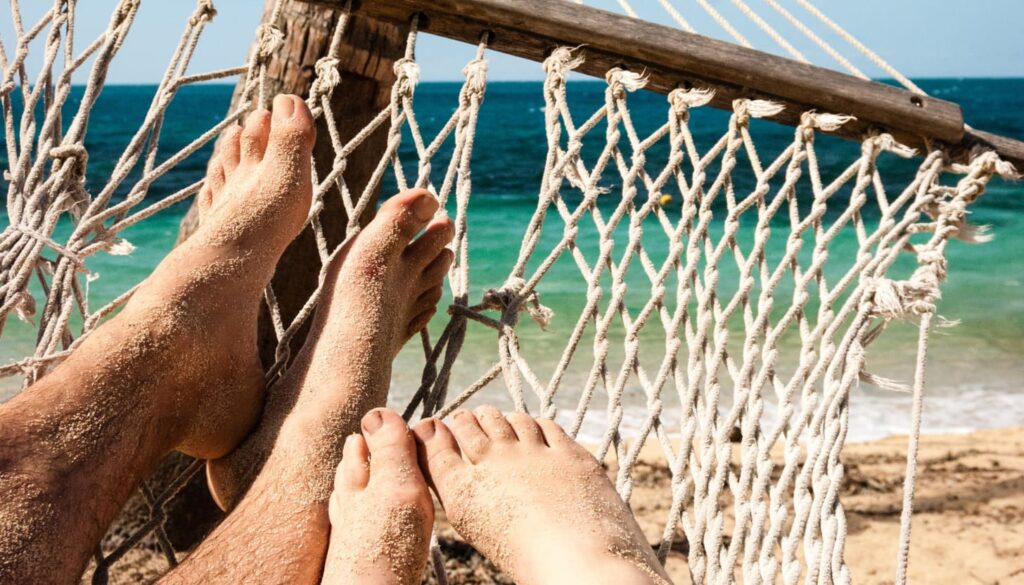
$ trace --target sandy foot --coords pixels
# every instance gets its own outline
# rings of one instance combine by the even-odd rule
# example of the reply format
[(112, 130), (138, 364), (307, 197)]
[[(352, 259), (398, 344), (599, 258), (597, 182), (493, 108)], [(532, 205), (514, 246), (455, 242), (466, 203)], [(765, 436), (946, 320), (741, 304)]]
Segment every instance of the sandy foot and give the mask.
[(329, 510), (332, 529), (329, 549), (322, 583), (326, 585), (358, 584), (375, 585), (417, 585), (421, 582), (427, 562), (429, 536), (433, 520), (433, 504), (426, 483), (418, 466), (415, 442), (405, 423), (396, 412), (376, 408), (362, 419), (362, 434), (351, 434), (345, 443), (342, 461), (338, 468)]
[(632, 516), (615, 491), (603, 468), (586, 449), (572, 441), (555, 422), (545, 419), (535, 419), (519, 412), (504, 416), (493, 407), (480, 407), (475, 412), (459, 411), (453, 415), (450, 429), (443, 422), (427, 419), (413, 428), (420, 444), (420, 462), (450, 521), (461, 536), (522, 585), (558, 583), (590, 583), (645, 584), (670, 582)]
[(209, 168), (207, 182), (198, 199), (202, 222), (192, 237), (170, 253), (142, 285), (116, 320), (128, 329), (119, 354), (107, 360), (149, 364), (147, 375), (160, 382), (159, 404), (182, 429), (179, 450), (201, 458), (221, 456), (235, 446), (252, 427), (261, 412), (264, 386), (256, 347), (257, 321), (261, 295), (282, 252), (303, 226), (311, 198), (310, 155), (314, 138), (313, 118), (303, 102), (295, 96), (277, 96), (272, 112), (256, 111), (247, 118), (244, 128), (234, 127), (226, 133)]
[(309, 462), (307, 485), (310, 499), (325, 501), (332, 490), (332, 479), (345, 437), (357, 431), (361, 417), (371, 409), (385, 405), (391, 377), (391, 364), (401, 347), (430, 321), (442, 292), (443, 279), (454, 257), (446, 246), (454, 234), (454, 224), (446, 217), (434, 218), (439, 202), (425, 190), (411, 190), (392, 197), (382, 206), (374, 220), (344, 249), (336, 256), (326, 278), (325, 291), (305, 345), (284, 377), (270, 389), (265, 412), (256, 430), (231, 455), (208, 464), (208, 478), (212, 493), (223, 508), (231, 510), (250, 486), (276, 445), (302, 444), (303, 458)]

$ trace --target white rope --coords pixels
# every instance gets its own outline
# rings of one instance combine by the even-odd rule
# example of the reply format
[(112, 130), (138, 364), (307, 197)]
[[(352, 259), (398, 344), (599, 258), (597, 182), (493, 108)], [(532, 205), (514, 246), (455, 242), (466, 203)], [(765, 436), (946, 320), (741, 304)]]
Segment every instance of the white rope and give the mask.
[[(986, 235), (967, 221), (967, 211), (994, 175), (1011, 176), (1014, 170), (991, 152), (974, 152), (968, 164), (947, 164), (941, 151), (926, 153), (913, 180), (888, 192), (878, 160), (911, 154), (888, 134), (867, 135), (843, 171), (826, 181), (819, 170), (816, 136), (836, 130), (853, 118), (824, 112), (803, 112), (788, 147), (768, 160), (757, 148), (750, 127), (781, 113), (781, 105), (762, 100), (737, 100), (719, 138), (699, 149), (690, 126), (714, 93), (697, 88), (670, 92), (663, 119), (646, 135), (634, 125), (629, 96), (645, 87), (645, 76), (618, 67), (607, 72), (602, 103), (591, 113), (571, 104), (566, 79), (582, 62), (581, 52), (559, 47), (544, 61), (544, 128), (547, 150), (534, 213), (524, 228), (519, 253), (503, 282), (474, 299), (469, 260), (472, 153), (487, 84), (486, 34), (469, 64), (453, 112), (434, 137), (426, 136), (416, 117), (418, 19), (413, 21), (388, 104), (346, 143), (330, 110), (333, 93), (345, 83), (338, 62), (351, 7), (344, 7), (326, 55), (317, 62), (308, 105), (326, 126), (335, 158), (329, 171), (316, 178), (309, 219), (321, 263), (320, 284), (337, 249), (329, 247), (319, 219), (328, 196), (338, 196), (349, 218), (345, 241), (359, 233), (359, 220), (388, 172), (402, 189), (413, 185), (428, 189), (456, 215), (449, 320), (438, 340), (422, 335), (425, 362), (420, 384), (404, 415), (445, 416), (500, 379), (516, 408), (553, 418), (564, 408), (574, 437), (599, 407), (606, 423), (597, 454), (618, 461), (617, 490), (628, 503), (641, 448), (650, 440), (659, 447), (672, 477), (659, 556), (663, 561), (681, 529), (690, 545), (689, 566), (694, 583), (727, 584), (741, 571), (744, 583), (851, 582), (843, 556), (847, 524), (839, 496), (845, 471), (839, 458), (846, 437), (849, 401), (859, 382), (901, 387), (865, 371), (866, 355), (891, 320), (921, 319), (896, 582), (905, 583), (924, 385), (927, 331), (947, 268), (945, 247), (950, 238), (981, 242)], [(199, 0), (141, 126), (95, 194), (86, 188), (88, 115), (139, 6), (139, 0), (121, 0), (105, 32), (77, 54), (73, 45), (74, 0), (60, 0), (32, 27), (22, 24), (16, 0), (12, 4), (18, 43), (11, 59), (0, 46), (4, 124), (9, 155), (8, 226), (0, 236), (0, 328), (10, 314), (39, 319), (35, 354), (0, 368), (0, 374), (36, 379), (66, 357), (99, 323), (130, 298), (133, 288), (99, 310), (90, 310), (83, 265), (93, 253), (131, 251), (117, 233), (200, 191), (199, 182), (143, 207), (151, 186), (255, 106), (267, 102), (267, 66), (284, 40), (275, 19), (258, 30), (256, 48), (245, 65), (207, 73), (187, 73), (203, 29), (216, 12), (209, 0)], [(166, 157), (157, 157), (164, 117), (178, 90), (187, 84), (244, 74), (241, 105), (190, 144)], [(523, 314), (543, 329), (552, 325), (552, 312), (542, 303), (546, 278), (563, 256), (577, 268), (584, 301), (549, 376), (527, 358), (518, 332)], [(472, 382), (449, 397), (454, 369), (470, 325), (495, 331), (495, 358)], [(289, 360), (289, 343), (317, 307), (319, 287), (289, 322), (269, 286), (264, 294), (277, 340), (276, 361), (267, 373), (268, 384), (279, 378)], [(353, 192), (344, 179), (349, 155), (386, 124), (388, 142), (363, 191)], [(156, 517), (97, 560), (97, 577), (146, 535), (154, 534), (171, 564), (175, 555)], [(74, 71), (91, 59), (92, 67), (80, 106), (65, 132), (59, 122)], [(644, 403), (636, 437), (627, 445), (622, 428), (630, 399)], [(25, 66), (31, 39), (43, 44), (42, 70), (32, 84)], [(632, 273), (645, 275), (650, 287), (641, 304), (626, 300)], [(901, 255), (915, 253), (919, 267), (903, 280), (889, 274)], [(856, 236), (857, 251), (845, 256), (828, 250), (842, 232)], [(403, 139), (416, 159), (415, 176), (408, 176), (400, 156)], [(55, 240), (55, 226), (66, 218), (75, 226), (67, 240)], [(45, 288), (41, 310), (27, 287), (35, 277)], [(13, 115), (13, 91), (20, 91), (26, 107), (19, 121)], [(146, 495), (158, 510), (177, 490)], [(434, 538), (431, 556), (441, 579), (444, 563)], [(765, 399), (777, 402), (774, 420), (765, 420)], [(581, 385), (566, 382), (573, 367), (585, 376)], [(658, 255), (649, 252), (651, 234), (663, 239)], [(124, 184), (135, 167), (143, 170), (135, 184)], [(52, 74), (62, 53), (65, 65), (59, 77)], [(737, 427), (743, 440), (734, 448), (730, 437)], [(554, 229), (556, 242), (540, 237)], [(84, 323), (72, 332), (74, 314)]]
[(913, 92), (924, 95), (924, 91), (896, 69), (822, 12), (808, 0), (796, 0), (802, 7), (818, 19), (880, 68), (891, 76), (904, 87)]

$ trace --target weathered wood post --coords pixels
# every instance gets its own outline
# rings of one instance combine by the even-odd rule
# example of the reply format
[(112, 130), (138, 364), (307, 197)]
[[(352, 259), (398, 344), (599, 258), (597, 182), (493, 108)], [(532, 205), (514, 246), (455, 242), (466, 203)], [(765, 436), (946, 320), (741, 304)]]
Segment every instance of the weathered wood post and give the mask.
[[(403, 56), (406, 31), (399, 26), (354, 13), (347, 27), (339, 60), (342, 83), (334, 92), (331, 113), (337, 121), (343, 140), (348, 140), (367, 124), (374, 115), (387, 106), (394, 77), (393, 63)], [(316, 61), (327, 53), (340, 12), (331, 8), (290, 0), (284, 4), (280, 26), (285, 34), (284, 44), (268, 65), (268, 94), (290, 93), (305, 97), (314, 79)], [(316, 288), (320, 262), (312, 232), (306, 229), (283, 254), (273, 281), (273, 288), (286, 323), (290, 321)], [(167, 530), (172, 541), (178, 550), (194, 546), (221, 514), (207, 494), (204, 476), (200, 473), (171, 505)], [(386, 123), (349, 156), (345, 179), (354, 192), (362, 191), (386, 147), (388, 127)], [(347, 217), (338, 193), (327, 193), (321, 223), (329, 245), (334, 246), (343, 241)], [(325, 123), (320, 119), (314, 155), (318, 171), (322, 177), (330, 170), (334, 157)], [(260, 319), (260, 352), (265, 365), (273, 363), (276, 339), (265, 310)], [(195, 227), (194, 207), (182, 222), (179, 241), (191, 234)], [(270, 18), (275, 0), (265, 0), (263, 22)], [(372, 217), (376, 206), (370, 205), (360, 222), (365, 223)], [(302, 330), (293, 343), (300, 345), (306, 333)], [(237, 87), (234, 102), (240, 93)]]

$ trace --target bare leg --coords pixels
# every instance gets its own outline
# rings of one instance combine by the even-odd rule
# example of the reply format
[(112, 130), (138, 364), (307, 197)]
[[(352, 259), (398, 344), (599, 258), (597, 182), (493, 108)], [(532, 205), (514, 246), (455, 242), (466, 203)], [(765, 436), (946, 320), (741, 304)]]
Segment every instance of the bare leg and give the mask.
[(456, 411), (450, 427), (430, 418), (413, 427), (421, 448), (420, 461), (454, 528), (470, 543), (522, 585), (566, 583), (662, 584), (670, 582), (629, 510), (616, 493), (603, 468), (590, 453), (569, 438), (556, 423), (517, 412), (504, 417), (494, 407), (481, 407), (474, 412)]
[(342, 462), (338, 469), (329, 508), (331, 527), (330, 543), (322, 581), (323, 585), (420, 585), (427, 562), (429, 538), (433, 521), (433, 503), (425, 480), (418, 465), (416, 447), (413, 437), (403, 419), (393, 411), (381, 409), (369, 412), (362, 421), (362, 434), (351, 434), (345, 442)]
[(312, 118), (302, 101), (293, 96), (278, 96), (273, 112), (256, 112), (248, 118), (245, 129), (233, 129), (225, 137), (200, 198), (204, 218), (198, 231), (160, 264), (119, 315), (95, 331), (61, 366), (0, 408), (0, 583), (76, 583), (92, 551), (121, 507), (160, 458), (175, 448), (203, 458), (220, 456), (232, 449), (250, 429), (261, 412), (264, 385), (256, 349), (256, 321), (261, 295), (281, 253), (303, 226), (311, 198), (309, 159), (314, 135)]
[(309, 339), (284, 378), (270, 390), (266, 411), (254, 433), (227, 458), (209, 463), (210, 485), (222, 503), (234, 504), (234, 511), (181, 566), (164, 580), (170, 583), (316, 583), (320, 578), (329, 536), (328, 504), (345, 437), (359, 430), (359, 420), (371, 409), (385, 405), (391, 374), (391, 363), (403, 344), (427, 324), (441, 295), (440, 285), (453, 257), (445, 247), (455, 231), (451, 221), (443, 218), (428, 224), (439, 204), (427, 191), (415, 190), (396, 195), (382, 206), (377, 216), (335, 260), (328, 274), (324, 302), (318, 310)]

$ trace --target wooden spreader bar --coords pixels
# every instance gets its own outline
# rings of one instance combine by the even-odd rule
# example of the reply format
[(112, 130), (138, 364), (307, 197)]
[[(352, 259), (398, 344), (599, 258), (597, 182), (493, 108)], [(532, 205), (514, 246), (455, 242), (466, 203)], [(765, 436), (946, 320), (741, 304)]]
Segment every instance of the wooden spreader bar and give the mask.
[[(979, 142), (987, 144), (1024, 171), (1024, 142), (966, 129), (960, 107), (954, 103), (925, 96), (882, 83), (859, 79), (842, 73), (622, 15), (561, 0), (361, 0), (357, 12), (378, 19), (406, 25), (417, 14), (419, 28), (430, 33), (474, 44), (487, 32), (491, 49), (540, 62), (557, 46), (579, 46), (586, 60), (577, 70), (600, 78), (614, 66), (647, 73), (649, 90), (667, 93), (679, 87), (700, 87), (716, 91), (712, 106), (729, 110), (735, 98), (769, 99), (787, 106), (774, 120), (791, 125), (799, 124), (800, 113), (810, 110), (856, 116), (835, 134), (856, 140), (874, 128), (892, 133), (899, 141), (920, 149), (930, 142), (943, 144), (955, 157)], [(337, 7), (343, 6), (347, 0), (305, 0)]]

